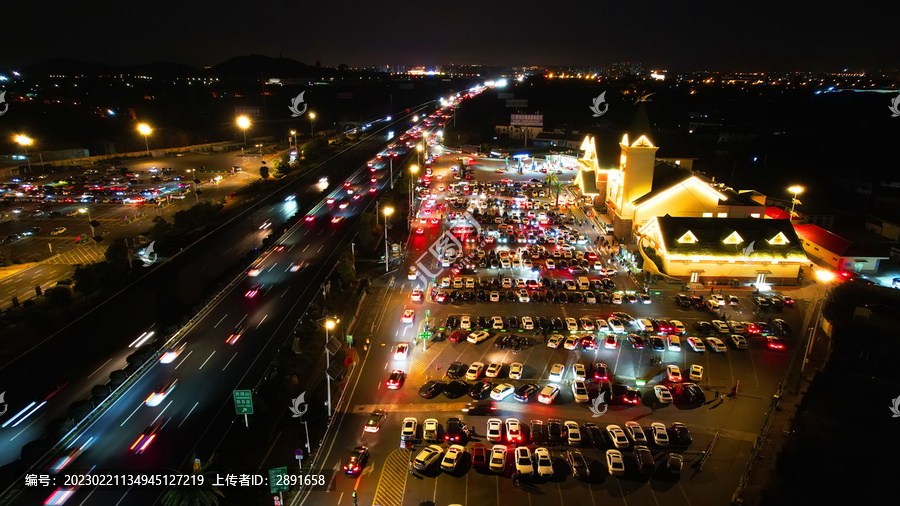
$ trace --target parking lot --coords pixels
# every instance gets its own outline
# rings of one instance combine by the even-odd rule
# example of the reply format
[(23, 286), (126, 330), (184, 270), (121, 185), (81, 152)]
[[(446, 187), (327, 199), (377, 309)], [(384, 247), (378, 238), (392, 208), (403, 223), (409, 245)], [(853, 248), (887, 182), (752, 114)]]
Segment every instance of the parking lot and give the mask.
[[(775, 331), (772, 321), (782, 318), (789, 327), (799, 330), (807, 301), (761, 311), (751, 291), (722, 292), (723, 305), (712, 311), (704, 305), (676, 304), (677, 288), (639, 286), (614, 257), (617, 249), (603, 246), (604, 235), (579, 222), (564, 208), (556, 209), (550, 197), (525, 197), (528, 207), (512, 208), (516, 190), (508, 180), (544, 180), (546, 173), (496, 171), (504, 162), (478, 159), (470, 173), (475, 181), (496, 182), (509, 188), (504, 195), (485, 196), (488, 206), (453, 207), (444, 200), (449, 186), (438, 181), (453, 181), (451, 166), (459, 162), (445, 158), (435, 161), (430, 186), (446, 188), (435, 195), (429, 213), (417, 215), (406, 261), (385, 297), (383, 311), (377, 318), (370, 357), (350, 406), (352, 415), (345, 421), (355, 433), (374, 409), (385, 409), (387, 416), (378, 434), (364, 433), (356, 443), (369, 446), (378, 485), (359, 488), (363, 499), (378, 504), (416, 504), (427, 499), (438, 504), (478, 504), (603, 502), (608, 500), (698, 504), (727, 502), (734, 491), (773, 394), (797, 342), (793, 335), (783, 337), (784, 349), (771, 349), (761, 327)], [(622, 449), (624, 476), (610, 476), (605, 451), (615, 447), (607, 436), (574, 444), (529, 439), (534, 420), (548, 425), (552, 419), (573, 422), (586, 433), (585, 424), (595, 423), (602, 433), (608, 424), (639, 423), (648, 437), (654, 470), (640, 472), (632, 440)], [(463, 442), (467, 450), (454, 471), (442, 471), (438, 462), (412, 474), (406, 468), (430, 442), (424, 439), (422, 423), (433, 417), (444, 427), (450, 417), (458, 417), (476, 431)], [(472, 466), (475, 444), (484, 444), (489, 452), (495, 442), (485, 440), (489, 418), (520, 420), (524, 436), (522, 441), (500, 440), (510, 450), (500, 473)], [(553, 462), (553, 476), (515, 479), (515, 447), (547, 448)], [(671, 438), (674, 423), (683, 423), (692, 435), (689, 444), (655, 445), (649, 425), (662, 422)], [(523, 402), (507, 391), (491, 401), (490, 391), (498, 384), (538, 387)], [(584, 365), (587, 402), (577, 403), (572, 388), (576, 363)], [(419, 427), (410, 449), (400, 441), (401, 424), (406, 417), (415, 417)], [(566, 457), (572, 449), (582, 453), (590, 475), (575, 477)], [(696, 382), (706, 399), (686, 399), (682, 383)], [(666, 470), (670, 453), (681, 454), (684, 462), (681, 474)], [(537, 393), (550, 384), (559, 386), (558, 393), (549, 403), (540, 402)], [(710, 324), (713, 320), (754, 323), (720, 332)], [(393, 370), (403, 371), (401, 384), (390, 390), (385, 383)], [(654, 386), (668, 387), (673, 402), (662, 402)], [(698, 336), (707, 350), (696, 352), (686, 340)], [(726, 347), (721, 352), (712, 350), (709, 337), (720, 337)], [(484, 364), (476, 379), (465, 379), (470, 365)], [(454, 383), (450, 371), (465, 387), (443, 393), (444, 385)], [(678, 366), (684, 378), (672, 382), (668, 366)], [(622, 397), (627, 390), (637, 391), (637, 404), (627, 403)], [(692, 381), (688, 376), (693, 366), (702, 366), (702, 378)], [(730, 338), (742, 334), (747, 348), (741, 350)], [(509, 378), (512, 363), (522, 364), (520, 376)], [(431, 381), (443, 383), (420, 395), (419, 388)], [(466, 388), (486, 380), (491, 384), (467, 394)], [(487, 414), (462, 411), (474, 402)], [(408, 344), (411, 351), (396, 356), (397, 344)], [(562, 364), (560, 377), (550, 378), (554, 364)], [(595, 363), (609, 378), (594, 379)], [(653, 349), (650, 337), (660, 337), (661, 349)], [(684, 331), (664, 330), (678, 320)], [(468, 339), (475, 332), (488, 332), (488, 338)], [(496, 377), (485, 377), (491, 364), (495, 364)], [(644, 339), (644, 347), (635, 346), (634, 335)], [(672, 346), (672, 335), (680, 337), (680, 347)], [(700, 472), (701, 453), (710, 450)], [(499, 224), (493, 212), (505, 212)], [(519, 223), (507, 221), (517, 211)], [(457, 241), (446, 240), (450, 230)], [(445, 452), (450, 444), (439, 442)]]

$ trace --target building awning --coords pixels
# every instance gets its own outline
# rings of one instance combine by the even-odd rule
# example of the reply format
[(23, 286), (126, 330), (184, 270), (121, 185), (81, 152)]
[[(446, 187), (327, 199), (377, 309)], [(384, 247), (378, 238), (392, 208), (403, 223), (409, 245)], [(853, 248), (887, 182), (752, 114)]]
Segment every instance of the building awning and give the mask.
[(764, 274), (768, 275), (772, 274), (772, 272), (768, 270), (756, 270), (756, 273), (759, 274)]

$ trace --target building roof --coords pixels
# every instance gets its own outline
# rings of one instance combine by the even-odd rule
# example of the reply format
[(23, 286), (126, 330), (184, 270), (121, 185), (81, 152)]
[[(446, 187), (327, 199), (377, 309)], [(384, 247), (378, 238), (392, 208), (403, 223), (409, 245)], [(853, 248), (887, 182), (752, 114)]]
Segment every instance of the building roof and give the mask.
[(596, 180), (597, 179), (595, 171), (582, 169), (579, 174), (579, 186), (581, 189), (583, 195), (599, 195), (600, 193), (597, 187)]
[(654, 169), (650, 192), (636, 199), (631, 203), (635, 206), (638, 206), (644, 202), (690, 178), (694, 175), (691, 170), (672, 163), (664, 162), (657, 162)]
[(872, 257), (887, 258), (890, 256), (885, 252), (889, 246), (853, 241), (813, 224), (795, 224), (794, 228), (799, 237), (811, 243), (815, 244), (840, 257)]
[(786, 220), (790, 217), (790, 213), (778, 207), (772, 206), (767, 206), (765, 212), (765, 217), (769, 219), (782, 219)]
[[(666, 215), (657, 219), (660, 232), (665, 249), (669, 255), (690, 256), (708, 256), (742, 258), (753, 260), (757, 258), (791, 259), (806, 258), (801, 242), (788, 220), (767, 220), (759, 218), (718, 218), (674, 217)], [(725, 240), (734, 236), (735, 232), (740, 241), (726, 245)], [(679, 242), (680, 238), (694, 236), (697, 241), (687, 242)], [(788, 242), (781, 244), (777, 238), (782, 236)]]

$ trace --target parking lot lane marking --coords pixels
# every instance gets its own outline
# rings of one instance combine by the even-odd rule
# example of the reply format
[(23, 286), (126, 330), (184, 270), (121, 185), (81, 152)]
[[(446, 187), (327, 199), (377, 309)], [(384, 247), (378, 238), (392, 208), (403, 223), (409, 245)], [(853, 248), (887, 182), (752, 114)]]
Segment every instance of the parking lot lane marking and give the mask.
[(731, 358), (732, 354), (732, 350), (729, 350), (725, 352), (728, 357), (730, 376), (730, 380), (729, 385), (733, 385), (735, 384), (735, 380), (734, 376), (732, 359)]
[(691, 506), (691, 502), (684, 489), (683, 486), (679, 480), (678, 485), (678, 487), (682, 494), (688, 506)]
[(409, 474), (409, 465), (411, 452), (397, 448), (389, 454), (382, 467), (372, 504), (376, 504), (382, 506), (401, 506), (405, 490), (407, 478)]
[(753, 376), (756, 383), (756, 387), (759, 388), (760, 384), (759, 385), (758, 374), (755, 367), (755, 363), (752, 357), (752, 351), (749, 346), (749, 339), (748, 342), (748, 348), (747, 352), (751, 365), (751, 367), (753, 371)]

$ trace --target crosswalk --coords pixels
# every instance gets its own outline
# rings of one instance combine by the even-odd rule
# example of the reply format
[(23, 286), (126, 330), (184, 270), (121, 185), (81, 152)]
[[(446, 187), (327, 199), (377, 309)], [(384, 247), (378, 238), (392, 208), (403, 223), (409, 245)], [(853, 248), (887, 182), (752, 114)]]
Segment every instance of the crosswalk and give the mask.
[(86, 245), (82, 245), (56, 255), (42, 262), (49, 264), (85, 265), (96, 263), (105, 260), (105, 255), (106, 247)]

